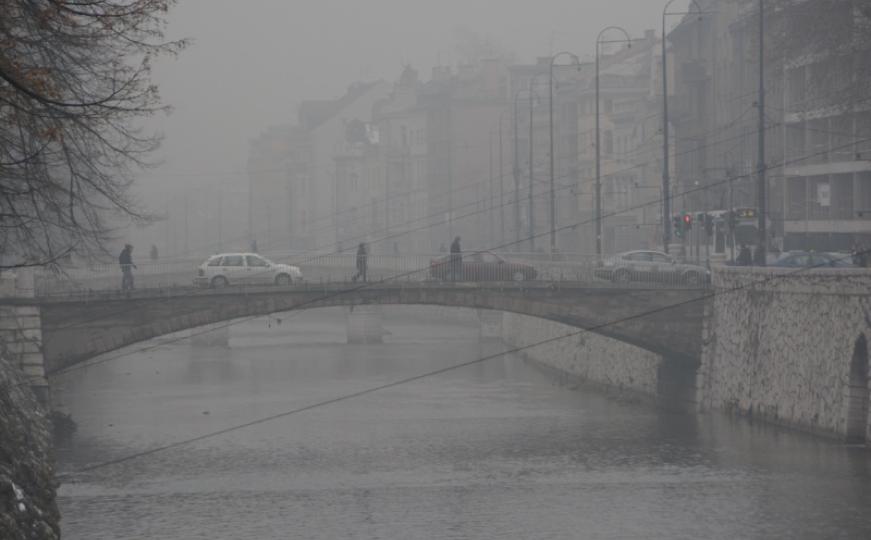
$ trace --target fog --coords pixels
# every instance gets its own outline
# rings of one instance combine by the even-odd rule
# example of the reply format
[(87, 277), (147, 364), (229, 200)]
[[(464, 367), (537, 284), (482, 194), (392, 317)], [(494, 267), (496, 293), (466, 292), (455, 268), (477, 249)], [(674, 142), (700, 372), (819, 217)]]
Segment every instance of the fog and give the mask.
[[(170, 38), (190, 37), (194, 44), (177, 59), (165, 58), (156, 63), (154, 78), (166, 103), (175, 109), (169, 117), (155, 119), (154, 126), (166, 135), (159, 157), (163, 165), (144, 174), (138, 189), (153, 205), (162, 200), (164, 188), (184, 184), (195, 186), (245, 181), (244, 168), (249, 140), (270, 125), (293, 122), (297, 104), (304, 99), (326, 99), (340, 96), (349, 84), (358, 80), (396, 80), (403, 65), (410, 64), (426, 76), (434, 65), (454, 66), (462, 59), (461, 44), (464, 35), (476, 35), (522, 63), (566, 49), (586, 58), (593, 54), (596, 32), (608, 25), (621, 25), (635, 37), (648, 28), (659, 28), (663, 4), (646, 0), (549, 0), (541, 3), (497, 0), (447, 0), (428, 2), (413, 0), (374, 0), (363, 2), (340, 0), (185, 0), (168, 14)], [(687, 2), (678, 0), (671, 10), (681, 11)]]

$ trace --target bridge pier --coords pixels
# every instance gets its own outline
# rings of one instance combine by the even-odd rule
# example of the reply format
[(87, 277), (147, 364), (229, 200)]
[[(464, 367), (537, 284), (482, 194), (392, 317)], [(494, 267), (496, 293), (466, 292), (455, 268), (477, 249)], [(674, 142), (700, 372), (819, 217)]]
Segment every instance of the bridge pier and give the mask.
[(42, 342), (42, 329), (40, 308), (35, 305), (28, 305), (26, 300), (35, 298), (34, 277), (31, 269), (21, 269), (16, 272), (0, 276), (0, 296), (17, 300), (17, 303), (0, 305), (0, 353), (20, 368), (40, 403), (45, 406), (50, 405), (50, 392), (45, 370)]
[(663, 357), (657, 369), (656, 400), (659, 406), (667, 410), (698, 411), (698, 367), (689, 363), (682, 359)]
[(381, 307), (377, 305), (352, 305), (347, 309), (346, 324), (346, 329), (347, 343), (352, 344), (371, 343), (382, 343), (384, 334), (383, 321), (383, 315)]

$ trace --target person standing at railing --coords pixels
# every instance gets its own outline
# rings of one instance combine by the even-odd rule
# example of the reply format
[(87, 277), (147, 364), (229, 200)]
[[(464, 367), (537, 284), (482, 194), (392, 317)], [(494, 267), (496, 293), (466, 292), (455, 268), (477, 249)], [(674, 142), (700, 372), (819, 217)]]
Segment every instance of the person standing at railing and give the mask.
[(463, 269), (462, 268), (462, 258), (460, 242), (460, 237), (456, 236), (450, 247), (450, 268), (451, 280), (454, 281), (462, 280)]
[(152, 261), (157, 261), (159, 257), (158, 249), (156, 245), (152, 243), (150, 250), (150, 254), (149, 254), (151, 262)]
[(122, 273), (122, 280), (121, 287), (122, 291), (133, 290), (134, 288), (134, 280), (132, 272), (132, 269), (137, 268), (132, 259), (132, 254), (133, 246), (126, 243), (119, 257), (119, 262)]
[(352, 278), (352, 282), (356, 282), (358, 279), (362, 279), (363, 283), (367, 281), (368, 255), (366, 244), (361, 242), (358, 247), (356, 258), (356, 263), (357, 273)]

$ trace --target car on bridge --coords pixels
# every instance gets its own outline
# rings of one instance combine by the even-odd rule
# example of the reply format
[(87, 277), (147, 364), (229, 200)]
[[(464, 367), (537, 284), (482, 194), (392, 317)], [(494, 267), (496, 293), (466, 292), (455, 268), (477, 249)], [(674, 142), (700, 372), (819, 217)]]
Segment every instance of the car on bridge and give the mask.
[(212, 256), (199, 266), (194, 282), (195, 286), (218, 288), (230, 285), (255, 284), (266, 284), (289, 285), (295, 281), (300, 281), (304, 278), (299, 267), (292, 265), (276, 263), (254, 253), (225, 253)]
[[(483, 251), (464, 254), (462, 261), (462, 275), (455, 278), (459, 281), (529, 281), (536, 279), (538, 272), (533, 266), (524, 263), (509, 261), (491, 252)], [(451, 270), (450, 255), (430, 260), (430, 278), (438, 280), (452, 280)]]
[(769, 266), (791, 268), (848, 268), (855, 267), (850, 254), (802, 251), (791, 251), (784, 254)]
[(648, 250), (637, 250), (621, 253), (603, 261), (593, 272), (596, 277), (609, 280), (616, 283), (639, 282), (654, 282), (693, 286), (707, 284), (710, 280), (710, 271), (702, 266), (681, 263), (666, 253)]

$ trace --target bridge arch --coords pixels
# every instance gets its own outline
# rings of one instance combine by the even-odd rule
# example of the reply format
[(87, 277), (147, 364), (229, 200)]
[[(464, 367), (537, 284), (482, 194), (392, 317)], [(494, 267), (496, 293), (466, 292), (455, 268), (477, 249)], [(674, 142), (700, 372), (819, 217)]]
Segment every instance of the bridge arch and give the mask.
[(321, 307), (368, 305), (426, 305), (491, 310), (516, 313), (553, 321), (583, 329), (628, 343), (694, 367), (700, 358), (703, 303), (691, 301), (705, 293), (697, 290), (625, 289), (597, 287), (555, 287), (551, 285), (389, 283), (349, 289), (347, 285), (205, 291), (179, 291), (159, 294), (147, 293), (129, 298), (55, 299), (40, 304), (46, 371), (50, 373), (103, 353), (166, 334), (246, 317)]

